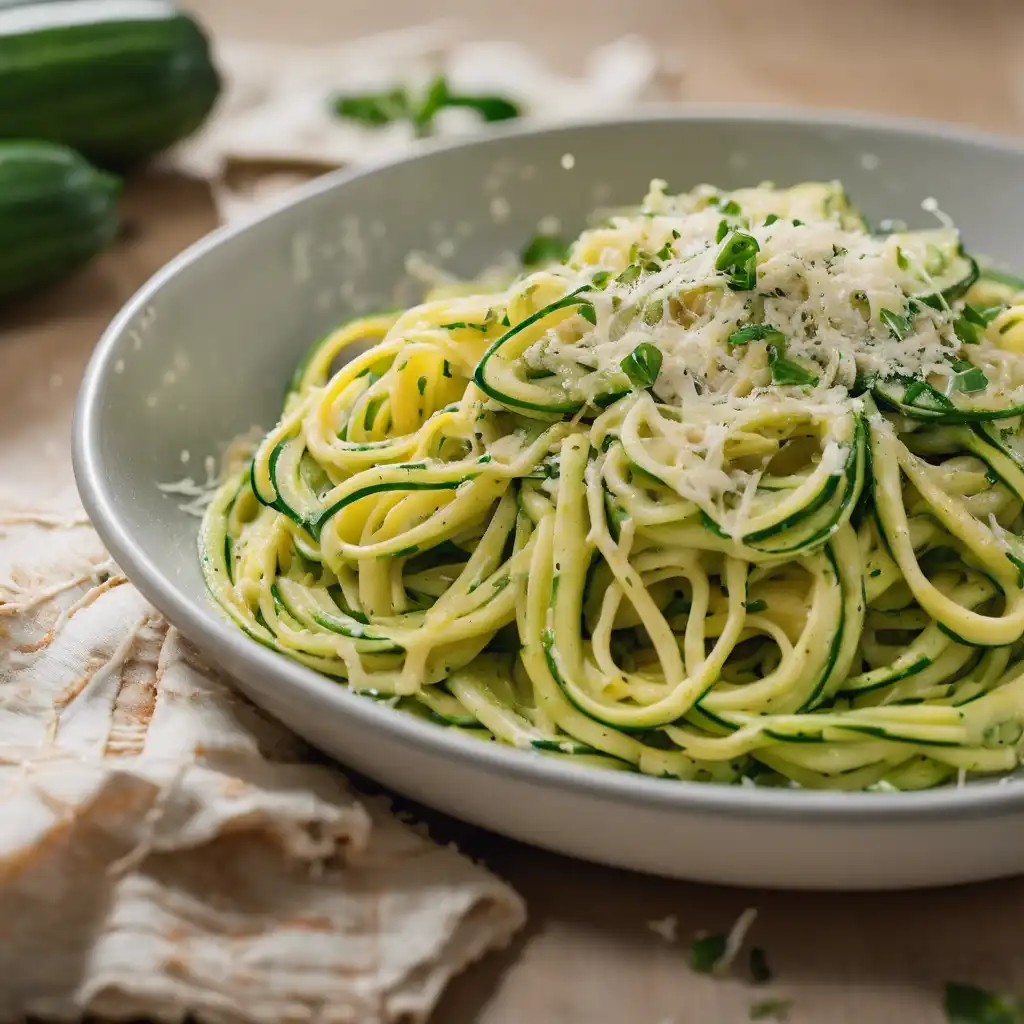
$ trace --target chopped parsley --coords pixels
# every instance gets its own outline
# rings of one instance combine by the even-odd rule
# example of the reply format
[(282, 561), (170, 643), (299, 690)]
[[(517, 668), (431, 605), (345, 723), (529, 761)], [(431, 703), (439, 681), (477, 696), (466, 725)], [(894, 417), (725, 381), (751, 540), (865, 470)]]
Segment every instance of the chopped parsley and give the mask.
[(965, 305), (961, 314), (954, 322), (954, 330), (957, 337), (963, 344), (978, 344), (984, 330), (993, 319), (1001, 313), (1004, 307), (998, 306), (983, 310), (978, 310), (970, 305)]
[(407, 91), (403, 89), (393, 89), (385, 92), (336, 96), (333, 100), (333, 109), (338, 116), (370, 126), (382, 126), (397, 121), (410, 118), (411, 104)]
[(652, 387), (660, 372), (663, 357), (661, 351), (654, 345), (648, 342), (642, 342), (627, 356), (620, 363), (621, 368), (634, 386), (639, 389), (646, 389)]
[(771, 344), (767, 348), (769, 365), (773, 384), (785, 386), (817, 386), (819, 377), (810, 373), (798, 364), (786, 358), (783, 354), (783, 347)]
[(475, 111), (485, 123), (517, 118), (522, 112), (520, 106), (508, 98), (496, 95), (452, 93), (445, 75), (438, 75), (431, 81), (423, 94), (419, 97), (407, 88), (401, 87), (383, 91), (335, 96), (330, 103), (336, 116), (371, 127), (379, 127), (401, 121), (409, 121), (418, 135), (423, 136), (431, 134), (435, 117), (440, 110), (447, 108), (463, 108)]
[(728, 342), (733, 345), (745, 345), (752, 341), (764, 341), (778, 345), (783, 345), (785, 341), (783, 333), (773, 326), (766, 324), (750, 324), (728, 335)]
[(749, 1010), (749, 1019), (753, 1021), (767, 1020), (780, 1021), (786, 1021), (792, 1005), (792, 1000), (777, 998), (767, 998), (752, 1004)]
[(424, 395), (428, 381), (426, 376), (420, 376), (417, 381), (417, 388), (420, 395)]
[(953, 363), (955, 374), (953, 381), (954, 388), (958, 391), (967, 394), (977, 393), (986, 389), (990, 381), (982, 370), (966, 360), (959, 360)]
[(884, 308), (879, 311), (879, 319), (888, 329), (890, 333), (896, 340), (903, 341), (910, 334), (912, 326), (910, 320), (906, 317)]
[(1019, 1024), (1024, 1017), (1024, 1005), (1020, 1001), (1007, 999), (974, 986), (951, 982), (945, 986), (945, 1008), (947, 1024)]
[(727, 935), (720, 933), (699, 937), (692, 944), (690, 961), (692, 969), (697, 972), (707, 974), (713, 973), (727, 951)]
[(715, 270), (726, 273), (728, 286), (733, 290), (752, 290), (756, 285), (756, 254), (759, 250), (759, 245), (754, 237), (745, 232), (734, 230), (724, 238), (715, 263)]

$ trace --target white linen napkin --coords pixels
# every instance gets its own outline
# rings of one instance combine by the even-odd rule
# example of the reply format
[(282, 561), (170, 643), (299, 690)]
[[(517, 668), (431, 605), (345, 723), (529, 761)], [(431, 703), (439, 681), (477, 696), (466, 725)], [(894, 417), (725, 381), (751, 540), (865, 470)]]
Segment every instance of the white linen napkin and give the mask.
[(156, 613), (110, 562), (90, 527), (42, 513), (0, 513), (0, 651), (0, 1019), (104, 1017), (280, 1024), (281, 1020), (366, 1023), (425, 1020), (449, 979), (488, 950), (504, 944), (525, 920), (523, 903), (509, 887), (450, 847), (438, 845), (396, 820), (385, 803), (356, 795), (338, 767), (327, 767), (305, 745), (230, 689), (187, 642)]

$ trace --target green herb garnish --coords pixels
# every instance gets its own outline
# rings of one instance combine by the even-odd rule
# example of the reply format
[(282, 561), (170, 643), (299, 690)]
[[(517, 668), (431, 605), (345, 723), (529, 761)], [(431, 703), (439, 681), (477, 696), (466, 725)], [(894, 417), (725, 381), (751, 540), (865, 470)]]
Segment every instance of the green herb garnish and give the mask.
[(879, 319), (888, 329), (891, 334), (896, 340), (903, 341), (910, 333), (912, 326), (910, 320), (906, 317), (887, 309), (881, 309), (879, 313)]
[(945, 1008), (947, 1024), (1020, 1024), (1024, 1008), (1019, 1001), (1010, 1000), (974, 986), (957, 983), (947, 983), (945, 990)]
[(798, 364), (784, 357), (780, 346), (768, 345), (768, 354), (769, 366), (773, 384), (787, 386), (816, 386), (819, 380), (818, 376), (813, 375)]
[(764, 226), (770, 226), (780, 219), (776, 214), (772, 213), (766, 217), (764, 222)]
[(759, 245), (754, 237), (744, 232), (734, 230), (724, 239), (715, 263), (715, 269), (727, 274), (729, 287), (734, 290), (752, 290), (756, 285), (756, 254), (759, 250)]
[[(961, 314), (954, 322), (954, 331), (958, 339), (965, 344), (978, 344), (982, 333), (990, 321), (984, 313), (967, 304), (965, 305)], [(996, 307), (996, 316), (1000, 308)]]
[(661, 351), (654, 345), (648, 342), (642, 342), (627, 356), (620, 363), (621, 368), (634, 386), (639, 389), (646, 389), (652, 387), (659, 375), (663, 359)]
[(966, 360), (959, 360), (953, 363), (953, 368), (955, 372), (954, 383), (954, 388), (963, 393), (975, 393), (985, 390), (989, 384), (989, 380), (983, 371)]
[(522, 112), (518, 104), (506, 98), (493, 95), (469, 95), (449, 94), (443, 106), (471, 109), (480, 115), (483, 121), (490, 123), (517, 118)]
[(785, 338), (782, 332), (773, 326), (766, 324), (750, 324), (728, 335), (728, 343), (735, 345), (745, 345), (752, 341), (764, 341), (778, 345), (784, 344)]
[(787, 999), (769, 998), (753, 1003), (749, 1010), (749, 1019), (753, 1021), (763, 1020), (786, 1021), (793, 1002)]
[[(768, 606), (766, 601), (762, 599), (754, 599), (756, 600), (746, 602), (746, 611), (751, 614), (755, 614), (766, 610)], [(756, 948), (751, 951), (751, 968), (753, 974), (754, 964), (754, 953), (760, 953), (763, 962), (763, 951)]]
[(741, 208), (737, 202), (733, 200), (730, 200), (720, 207), (721, 211), (725, 214), (734, 216), (740, 214)]
[(424, 395), (428, 381), (426, 376), (420, 376), (417, 381), (417, 388), (420, 395)]
[(713, 973), (725, 954), (727, 947), (727, 936), (723, 934), (715, 934), (696, 938), (692, 945), (690, 963), (695, 972), (708, 974)]
[(385, 92), (335, 97), (333, 104), (334, 111), (338, 116), (370, 126), (381, 126), (410, 117), (410, 109), (408, 93), (402, 88)]
[(336, 96), (332, 101), (333, 110), (338, 116), (369, 126), (377, 127), (404, 120), (409, 121), (419, 135), (428, 135), (432, 131), (434, 119), (441, 109), (459, 107), (473, 110), (487, 123), (518, 117), (522, 109), (514, 102), (502, 96), (460, 94), (451, 92), (446, 77), (440, 74), (430, 82), (421, 97), (417, 97), (408, 88), (397, 88), (381, 92)]
[(588, 303), (583, 303), (578, 306), (577, 311), (581, 317), (588, 321), (593, 325), (596, 325), (597, 319), (596, 311), (593, 305)]

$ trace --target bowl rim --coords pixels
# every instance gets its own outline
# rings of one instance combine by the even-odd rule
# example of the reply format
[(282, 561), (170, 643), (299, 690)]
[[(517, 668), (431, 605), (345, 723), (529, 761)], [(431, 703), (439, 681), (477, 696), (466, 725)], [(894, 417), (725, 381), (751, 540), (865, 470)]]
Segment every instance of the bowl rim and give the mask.
[(426, 140), (399, 157), (332, 171), (289, 192), (287, 200), (254, 219), (215, 229), (170, 260), (129, 299), (101, 335), (83, 376), (75, 408), (72, 436), (73, 469), (82, 502), (101, 540), (140, 592), (201, 648), (229, 651), (234, 664), (252, 663), (258, 675), (278, 680), (302, 701), (328, 703), (366, 728), (384, 731), (390, 738), (467, 767), (515, 778), (520, 783), (561, 790), (564, 794), (639, 806), (647, 810), (737, 817), (752, 820), (906, 824), (945, 818), (971, 818), (1018, 813), (1024, 806), (1024, 783), (1012, 776), (955, 787), (885, 794), (718, 785), (599, 770), (458, 735), (355, 694), (340, 684), (251, 640), (212, 603), (194, 603), (151, 558), (117, 511), (117, 500), (98, 445), (103, 412), (100, 396), (116, 362), (116, 347), (130, 324), (167, 282), (222, 243), (274, 218), (287, 217), (293, 208), (361, 178), (454, 149), (482, 149), (501, 140), (566, 134), (597, 127), (609, 130), (630, 125), (757, 121), (774, 125), (866, 130), (967, 145), (1024, 158), (1024, 142), (988, 131), (921, 118), (884, 116), (834, 109), (816, 109), (770, 104), (649, 104), (627, 114), (550, 122), (535, 120), (491, 127), (466, 138)]

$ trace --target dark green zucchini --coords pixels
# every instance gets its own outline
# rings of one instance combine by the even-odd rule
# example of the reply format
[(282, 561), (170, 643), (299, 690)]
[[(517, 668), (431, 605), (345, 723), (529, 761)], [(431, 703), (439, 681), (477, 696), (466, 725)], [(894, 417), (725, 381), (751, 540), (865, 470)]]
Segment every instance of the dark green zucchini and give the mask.
[(193, 19), (165, 0), (19, 0), (0, 2), (0, 138), (38, 138), (69, 145), (100, 165), (119, 168), (145, 160), (193, 132), (204, 122), (219, 93), (220, 79), (212, 62), (207, 38)]
[(993, 403), (996, 399), (966, 395), (945, 396), (925, 381), (907, 377), (894, 377), (874, 382), (872, 390), (873, 396), (880, 406), (912, 419), (947, 425), (976, 423), (994, 420), (1012, 418), (1024, 415), (1024, 405), (1002, 406)]
[(115, 237), (118, 226), (117, 200), (121, 181), (112, 175), (96, 169), (72, 149), (44, 142), (27, 141), (23, 142), (0, 142), (0, 300), (24, 293), (62, 277), (91, 258)]

